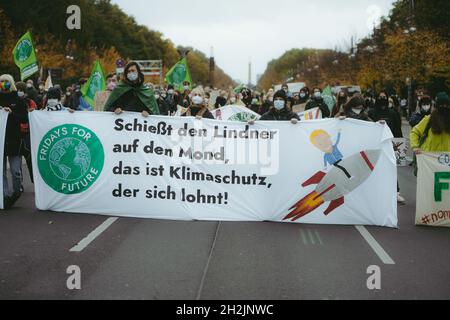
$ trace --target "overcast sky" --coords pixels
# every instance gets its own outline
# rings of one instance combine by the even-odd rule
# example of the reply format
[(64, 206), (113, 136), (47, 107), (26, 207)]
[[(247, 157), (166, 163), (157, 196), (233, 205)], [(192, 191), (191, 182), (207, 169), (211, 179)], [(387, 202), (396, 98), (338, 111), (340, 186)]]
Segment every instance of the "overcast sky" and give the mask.
[(214, 54), (217, 64), (235, 79), (248, 82), (248, 62), (251, 57), (253, 68), (252, 82), (256, 82), (256, 75), (264, 72), (268, 62), (278, 57), (291, 48), (333, 48), (337, 46), (343, 48), (350, 43), (351, 35), (362, 38), (371, 32), (374, 24), (382, 15), (387, 16), (394, 0), (226, 0), (190, 0), (186, 1), (172, 0), (111, 0), (117, 4), (128, 14), (134, 16), (138, 23), (161, 32), (176, 45), (192, 46), (209, 56), (211, 47), (214, 47)]

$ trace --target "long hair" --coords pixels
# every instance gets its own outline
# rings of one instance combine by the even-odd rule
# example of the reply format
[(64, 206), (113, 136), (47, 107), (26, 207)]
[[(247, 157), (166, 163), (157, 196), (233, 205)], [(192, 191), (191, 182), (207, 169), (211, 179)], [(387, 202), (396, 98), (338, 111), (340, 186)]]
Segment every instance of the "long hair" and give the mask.
[(124, 82), (125, 82), (130, 85), (136, 85), (136, 84), (129, 81), (127, 77), (128, 71), (132, 66), (135, 66), (138, 72), (139, 77), (138, 78), (137, 85), (139, 86), (143, 84), (144, 82), (144, 76), (138, 63), (134, 62), (129, 62), (125, 68), (124, 73)]
[(430, 121), (431, 125), (431, 129), (434, 134), (444, 134), (442, 133), (450, 134), (450, 108), (441, 107), (437, 107), (431, 114)]

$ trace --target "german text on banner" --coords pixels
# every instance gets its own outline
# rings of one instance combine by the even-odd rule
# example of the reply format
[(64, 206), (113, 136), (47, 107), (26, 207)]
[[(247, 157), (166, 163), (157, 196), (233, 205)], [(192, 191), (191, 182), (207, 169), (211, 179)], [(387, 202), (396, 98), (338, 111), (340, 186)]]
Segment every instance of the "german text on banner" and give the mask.
[[(4, 150), (5, 138), (7, 121), (8, 117), (8, 113), (0, 109), (0, 159), (4, 159)], [(0, 209), (4, 209), (4, 205), (3, 200), (4, 199), (3, 194), (3, 161), (0, 167), (0, 177), (2, 177), (0, 180)]]
[(418, 171), (417, 194), (416, 224), (421, 225), (441, 227), (450, 227), (450, 153), (426, 153), (418, 156)]
[(39, 111), (30, 114), (33, 158), (35, 169), (36, 204), (39, 210), (176, 220), (269, 221), (323, 224), (370, 225), (397, 227), (396, 161), (392, 145), (392, 134), (387, 126), (353, 120), (330, 119), (304, 122), (296, 125), (286, 122), (258, 122), (254, 125), (232, 121), (200, 120), (193, 118), (143, 117), (137, 114), (126, 113), (119, 116), (109, 113), (48, 113)]

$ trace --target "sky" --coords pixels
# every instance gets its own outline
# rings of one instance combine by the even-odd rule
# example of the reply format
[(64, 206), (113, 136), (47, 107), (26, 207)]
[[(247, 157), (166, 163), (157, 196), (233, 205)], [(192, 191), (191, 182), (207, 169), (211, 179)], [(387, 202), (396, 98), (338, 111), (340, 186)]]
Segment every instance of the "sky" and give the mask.
[(244, 83), (248, 83), (248, 64), (252, 61), (252, 82), (256, 84), (256, 76), (265, 72), (268, 62), (279, 57), (286, 51), (293, 48), (348, 49), (352, 35), (358, 40), (370, 34), (381, 16), (387, 16), (392, 8), (393, 0), (229, 0), (191, 0), (187, 1), (171, 0), (111, 0), (128, 14), (133, 16), (139, 24), (145, 25), (151, 29), (159, 31), (176, 45), (190, 46), (203, 52), (209, 57), (212, 46), (217, 65), (234, 79)]

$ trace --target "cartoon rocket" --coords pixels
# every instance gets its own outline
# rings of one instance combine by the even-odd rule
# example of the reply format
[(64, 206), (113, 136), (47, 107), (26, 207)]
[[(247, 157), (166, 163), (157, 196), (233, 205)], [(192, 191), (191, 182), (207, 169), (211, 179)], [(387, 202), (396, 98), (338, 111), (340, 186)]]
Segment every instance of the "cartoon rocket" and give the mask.
[(344, 204), (344, 197), (356, 189), (371, 176), (379, 159), (381, 154), (381, 150), (367, 150), (351, 156), (333, 165), (333, 168), (327, 173), (320, 171), (311, 178), (302, 184), (302, 187), (307, 187), (311, 185), (317, 185), (316, 189), (307, 196), (296, 203), (290, 210), (293, 210), (282, 220), (288, 220), (295, 221), (305, 216), (321, 206), (326, 202), (331, 202), (323, 214), (328, 215), (337, 208)]

